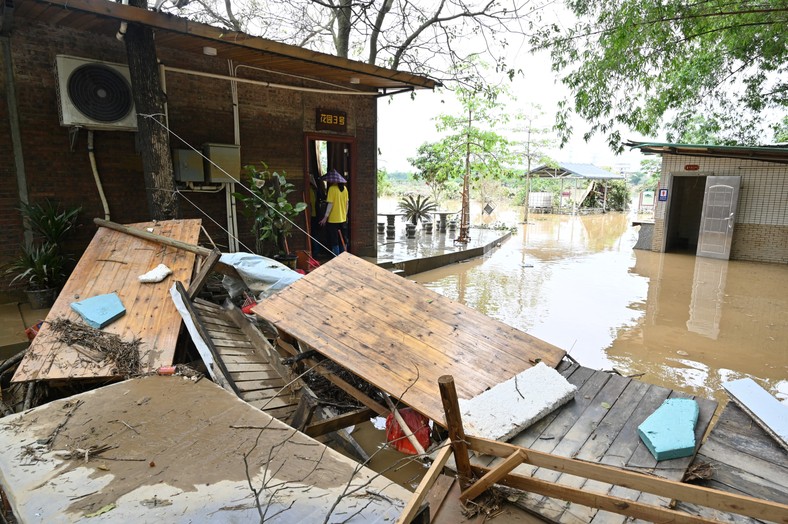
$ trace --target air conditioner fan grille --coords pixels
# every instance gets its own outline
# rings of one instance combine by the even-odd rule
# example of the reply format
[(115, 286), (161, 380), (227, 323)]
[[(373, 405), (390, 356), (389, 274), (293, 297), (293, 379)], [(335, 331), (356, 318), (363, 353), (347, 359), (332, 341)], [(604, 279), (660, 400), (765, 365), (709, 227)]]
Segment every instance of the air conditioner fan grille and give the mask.
[(70, 99), (75, 107), (86, 116), (98, 122), (107, 123), (116, 122), (126, 117), (133, 107), (130, 88), (126, 79), (116, 70), (101, 64), (88, 64), (76, 68), (68, 78), (68, 92)]

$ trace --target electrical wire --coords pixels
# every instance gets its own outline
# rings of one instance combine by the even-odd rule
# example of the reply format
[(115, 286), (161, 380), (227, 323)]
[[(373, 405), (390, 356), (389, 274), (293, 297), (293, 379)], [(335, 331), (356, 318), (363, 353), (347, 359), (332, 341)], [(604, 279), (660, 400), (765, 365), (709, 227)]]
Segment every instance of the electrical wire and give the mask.
[[(245, 190), (251, 195), (292, 225), (294, 227), (306, 235), (312, 241), (335, 257), (338, 256), (333, 251), (323, 244), (300, 226), (269, 203), (264, 200), (255, 193), (239, 179), (229, 173), (176, 133), (156, 117), (165, 115), (161, 114), (148, 114), (138, 113), (138, 115), (152, 120), (165, 129), (168, 133), (182, 142), (189, 148), (198, 154), (205, 160)], [(179, 195), (207, 217), (216, 225), (231, 237), (239, 242), (246, 249), (251, 253), (253, 251), (218, 223), (206, 212), (189, 199), (179, 190), (172, 191)]]

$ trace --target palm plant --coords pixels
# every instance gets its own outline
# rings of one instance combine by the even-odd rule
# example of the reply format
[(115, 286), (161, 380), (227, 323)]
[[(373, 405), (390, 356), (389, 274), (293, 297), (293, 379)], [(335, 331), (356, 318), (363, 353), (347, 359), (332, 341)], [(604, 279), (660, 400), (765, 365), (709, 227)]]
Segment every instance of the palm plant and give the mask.
[(404, 213), (405, 219), (414, 225), (420, 220), (424, 222), (431, 218), (430, 214), (437, 210), (437, 204), (428, 198), (421, 195), (406, 195), (398, 204), (398, 209)]

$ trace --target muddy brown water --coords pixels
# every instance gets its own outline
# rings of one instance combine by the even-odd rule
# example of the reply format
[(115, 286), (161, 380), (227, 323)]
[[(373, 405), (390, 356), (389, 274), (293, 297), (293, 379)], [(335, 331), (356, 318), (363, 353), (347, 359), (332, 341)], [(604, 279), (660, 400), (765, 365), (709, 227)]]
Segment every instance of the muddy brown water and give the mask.
[[(643, 373), (640, 380), (726, 403), (728, 399), (721, 383), (749, 376), (783, 402), (788, 404), (788, 266), (736, 261), (721, 261), (680, 254), (663, 254), (633, 249), (639, 230), (631, 225), (634, 215), (612, 214), (587, 216), (531, 215), (527, 226), (521, 225), (511, 239), (486, 256), (408, 277), (439, 293), (566, 350), (584, 366), (601, 369), (615, 369), (626, 375)], [(414, 488), (424, 467), (412, 463), (400, 470), (402, 455), (392, 450), (381, 450), (370, 466), (406, 487)], [(367, 423), (358, 426), (354, 436), (371, 453), (381, 449), (386, 436)], [(513, 224), (520, 218), (514, 209), (501, 219)]]
[(737, 261), (720, 261), (688, 255), (663, 254), (631, 249), (637, 239), (637, 228), (631, 226), (632, 216), (621, 214), (587, 216), (531, 215), (528, 225), (519, 225), (518, 233), (491, 254), (475, 260), (438, 269), (410, 277), (433, 290), (564, 349), (585, 366), (642, 375), (643, 381), (727, 402), (721, 383), (749, 376), (783, 402), (788, 402), (788, 266)]

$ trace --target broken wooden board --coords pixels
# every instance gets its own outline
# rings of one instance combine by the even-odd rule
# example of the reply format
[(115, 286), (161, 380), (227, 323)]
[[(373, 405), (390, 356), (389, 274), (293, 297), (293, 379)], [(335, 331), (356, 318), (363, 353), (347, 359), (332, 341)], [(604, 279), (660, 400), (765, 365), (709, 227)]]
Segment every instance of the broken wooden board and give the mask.
[[(247, 404), (208, 380), (194, 381), (177, 377), (150, 376), (122, 382), (41, 406), (27, 412), (0, 419), (0, 483), (19, 522), (249, 522), (393, 522), (411, 496), (408, 491)], [(81, 450), (104, 449), (92, 454)], [(259, 491), (257, 499), (250, 486)]]
[[(686, 398), (686, 394), (617, 375), (580, 366), (564, 361), (556, 368), (570, 383), (578, 388), (574, 399), (529, 427), (511, 440), (512, 444), (538, 451), (626, 469), (680, 482), (694, 457), (657, 461), (638, 436), (637, 429), (667, 398)], [(517, 501), (518, 505), (552, 522), (569, 523), (613, 523), (622, 524), (627, 520), (625, 516), (533, 493), (523, 493)], [(570, 488), (576, 488), (654, 505), (667, 505), (669, 500), (635, 490), (526, 464), (516, 467), (513, 472)], [(709, 425), (717, 405), (714, 401), (695, 397), (701, 410), (695, 430), (696, 442), (700, 442)], [(491, 461), (489, 457), (481, 456), (471, 460), (475, 464), (495, 466), (501, 459)]]
[(558, 348), (403, 278), (347, 253), (343, 253), (257, 305), (253, 310), (256, 314), (377, 387), (396, 397), (439, 424), (445, 424), (437, 378), (443, 375), (454, 375), (459, 398), (469, 399), (533, 366), (539, 361), (554, 368), (566, 352)]
[(777, 441), (784, 449), (788, 452), (788, 406), (781, 403), (749, 377), (724, 383), (723, 387), (728, 393), (733, 401), (743, 410), (752, 416), (754, 421)]
[[(171, 366), (180, 325), (180, 317), (169, 297), (169, 289), (176, 279), (188, 285), (191, 279), (195, 257), (194, 253), (128, 235), (121, 232), (100, 227), (47, 316), (47, 320), (66, 318), (78, 323), (82, 322), (78, 314), (69, 306), (74, 301), (115, 291), (128, 311), (124, 316), (104, 328), (104, 332), (117, 334), (125, 341), (141, 338), (140, 352), (143, 373), (155, 371), (159, 366)], [(45, 322), (13, 377), (12, 382), (74, 380), (114, 377), (112, 362), (98, 362), (85, 358), (79, 351), (60, 342), (50, 326)], [(197, 243), (200, 231), (200, 219), (133, 224), (132, 226), (141, 229), (151, 228), (154, 233), (188, 243)], [(173, 274), (156, 284), (139, 283), (138, 277), (161, 263), (172, 269)]]
[[(729, 402), (698, 451), (690, 471), (707, 471), (708, 475), (694, 483), (707, 487), (738, 494), (742, 494), (788, 505), (788, 453), (744, 411), (733, 402)], [(738, 524), (751, 524), (763, 521), (726, 513), (682, 502), (677, 507), (691, 514)]]

